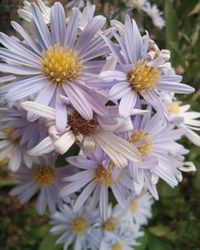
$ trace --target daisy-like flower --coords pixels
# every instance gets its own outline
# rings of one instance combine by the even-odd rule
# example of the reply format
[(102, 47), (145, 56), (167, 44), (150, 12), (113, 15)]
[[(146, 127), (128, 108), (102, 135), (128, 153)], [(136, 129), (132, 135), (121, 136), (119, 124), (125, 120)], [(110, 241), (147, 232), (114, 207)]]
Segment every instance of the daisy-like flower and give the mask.
[[(55, 107), (56, 111), (56, 120), (59, 131), (66, 127), (67, 119), (67, 107), (62, 101), (60, 95), (65, 96), (72, 105), (85, 119), (89, 120), (93, 118), (93, 111), (98, 112), (99, 105), (92, 95), (88, 100), (88, 88), (87, 79), (92, 75), (98, 74), (105, 62), (101, 60), (94, 60), (98, 57), (107, 53), (108, 49), (102, 37), (97, 35), (98, 31), (102, 29), (107, 19), (102, 16), (97, 16), (93, 18), (81, 33), (79, 33), (78, 26), (80, 15), (79, 9), (73, 9), (67, 27), (64, 9), (60, 3), (55, 3), (51, 9), (50, 26), (46, 25), (43, 17), (38, 7), (34, 4), (31, 5), (32, 17), (32, 25), (34, 37), (30, 36), (18, 23), (12, 22), (13, 26), (16, 30), (23, 38), (24, 42), (19, 41), (12, 37), (9, 37), (2, 33), (0, 35), (0, 42), (6, 47), (0, 49), (0, 57), (5, 63), (0, 63), (0, 71), (4, 73), (10, 73), (15, 75), (19, 78), (0, 88), (0, 93), (6, 101), (12, 102), (26, 98), (33, 98), (35, 102), (41, 103)], [(111, 36), (111, 31), (109, 30), (102, 33), (106, 36)], [(29, 120), (37, 119), (29, 114), (28, 114)]]
[[(51, 124), (49, 131), (49, 136), (39, 143), (36, 147), (29, 151), (29, 154), (35, 156), (42, 155), (50, 152), (54, 150), (63, 155), (75, 142), (79, 144), (84, 151), (85, 152), (90, 153), (94, 151), (98, 146), (109, 156), (116, 166), (120, 168), (127, 166), (128, 160), (135, 161), (137, 162), (141, 160), (140, 154), (134, 145), (131, 144), (127, 141), (115, 133), (118, 133), (128, 131), (132, 129), (133, 127), (130, 119), (126, 119), (116, 118), (116, 113), (113, 108), (113, 115), (110, 111), (111, 117), (110, 119), (106, 119), (99, 116), (95, 115), (93, 119), (89, 120), (84, 119), (79, 113), (71, 109), (69, 116), (68, 122), (68, 126), (64, 133), (59, 133), (54, 125)], [(27, 110), (43, 117), (55, 120), (55, 110), (49, 107), (43, 105), (28, 101), (22, 103), (22, 106)], [(143, 112), (139, 110), (138, 112)]]
[(139, 243), (137, 243), (137, 239), (144, 235), (144, 233), (139, 231), (139, 226), (137, 225), (133, 225), (135, 226), (130, 226), (126, 228), (120, 228), (117, 233), (113, 233), (109, 232), (105, 235), (101, 241), (100, 248), (98, 249), (103, 250), (133, 250), (134, 248), (135, 247), (139, 245)]
[[(19, 16), (28, 22), (32, 22), (31, 21), (33, 17), (31, 7), (31, 3), (28, 1), (24, 1), (23, 4), (24, 4), (23, 8), (18, 10), (18, 12)], [(50, 16), (51, 8), (47, 6), (43, 0), (37, 0), (37, 4), (40, 10), (46, 24), (49, 24), (50, 22)]]
[(91, 197), (90, 202), (90, 206), (95, 208), (99, 203), (100, 213), (103, 219), (107, 219), (107, 212), (109, 201), (108, 193), (109, 187), (122, 208), (125, 204), (125, 202), (130, 190), (133, 189), (133, 183), (126, 171), (128, 170), (127, 168), (122, 170), (116, 168), (112, 162), (105, 155), (102, 150), (97, 150), (95, 153), (87, 157), (83, 156), (79, 156), (69, 157), (66, 160), (72, 165), (82, 170), (80, 172), (74, 175), (64, 178), (69, 183), (61, 190), (60, 195), (64, 198), (73, 193), (82, 190), (75, 203), (74, 206), (75, 211), (78, 211), (81, 206)]
[(147, 3), (144, 9), (144, 10), (152, 19), (154, 26), (160, 28), (158, 29), (162, 29), (165, 25), (165, 22), (162, 16), (163, 14), (160, 10), (159, 12), (158, 6), (154, 4), (152, 5), (149, 3)]
[(16, 174), (16, 178), (22, 182), (12, 190), (11, 189), (10, 196), (17, 196), (21, 204), (24, 204), (30, 200), (35, 194), (39, 192), (39, 195), (37, 199), (36, 205), (36, 209), (39, 214), (44, 214), (47, 207), (51, 213), (56, 212), (56, 207), (61, 205), (62, 201), (59, 196), (59, 192), (63, 185), (63, 180), (64, 176), (72, 174), (73, 170), (69, 167), (55, 168), (53, 160), (45, 161), (40, 162), (39, 164), (34, 164), (31, 170), (24, 166), (20, 167)]
[(151, 209), (153, 202), (152, 196), (147, 192), (143, 192), (139, 195), (132, 194), (128, 199), (128, 201), (126, 207), (126, 211), (132, 219), (134, 223), (135, 223), (138, 225), (146, 225), (151, 217), (152, 216)]
[(164, 114), (163, 110), (165, 109), (164, 105), (160, 99), (160, 92), (168, 92), (170, 91), (176, 93), (188, 94), (195, 90), (191, 87), (181, 83), (182, 77), (178, 75), (162, 75), (158, 67), (163, 64), (163, 59), (162, 54), (153, 60), (151, 59), (152, 51), (149, 51), (149, 47), (150, 43), (148, 34), (142, 38), (134, 20), (132, 20), (127, 14), (125, 21), (124, 32), (119, 28), (120, 37), (116, 32), (114, 36), (118, 42), (118, 45), (112, 43), (110, 39), (104, 38), (112, 53), (118, 60), (119, 65), (117, 66), (117, 70), (109, 71), (105, 71), (100, 74), (100, 78), (104, 81), (103, 87), (112, 80), (113, 86), (110, 91), (110, 98), (115, 101), (120, 100), (119, 109), (119, 114), (125, 117), (130, 116), (130, 111), (135, 105), (139, 97), (143, 97), (146, 102), (150, 104), (163, 116)]
[[(134, 181), (134, 185), (136, 193), (139, 194), (145, 186), (147, 187), (154, 197), (158, 200), (158, 195), (156, 189), (156, 184), (159, 178), (163, 179), (167, 183), (172, 187), (175, 187), (182, 178), (181, 170), (187, 172), (187, 168), (184, 170), (184, 164), (188, 165), (188, 163), (184, 163), (184, 154), (189, 152), (181, 145), (175, 141), (178, 140), (182, 137), (184, 133), (184, 129), (172, 129), (170, 124), (164, 124), (158, 114), (151, 116), (151, 111), (142, 117), (141, 116), (137, 116), (133, 119), (134, 129), (129, 135), (129, 141), (135, 144), (133, 145), (138, 145), (138, 149), (142, 155), (143, 160), (139, 163), (129, 162), (129, 168), (130, 174)], [(193, 166), (193, 171), (195, 171), (195, 167)], [(191, 167), (188, 171), (192, 169)]]
[(107, 232), (116, 233), (120, 228), (124, 227), (128, 228), (133, 222), (132, 217), (127, 212), (125, 215), (126, 210), (117, 205), (113, 207), (112, 204), (109, 204), (107, 214), (107, 219), (102, 222), (102, 230), (105, 235)]
[(94, 250), (98, 250), (101, 237), (101, 232), (97, 225), (99, 225), (99, 213), (95, 210), (91, 210), (89, 211), (83, 208), (76, 212), (70, 207), (66, 205), (62, 205), (64, 206), (60, 208), (60, 211), (58, 211), (52, 215), (52, 219), (51, 224), (55, 225), (53, 226), (50, 231), (53, 235), (61, 234), (61, 236), (56, 242), (56, 244), (64, 244), (64, 250), (67, 250), (72, 243), (74, 246), (73, 250), (81, 250), (81, 249), (85, 250), (89, 249)]
[(182, 105), (177, 101), (173, 100), (175, 101), (173, 101), (166, 103), (166, 107), (169, 117), (170, 121), (174, 123), (177, 127), (182, 128), (184, 131), (185, 136), (192, 142), (196, 145), (199, 146), (200, 146), (200, 136), (196, 133), (193, 131), (200, 131), (200, 120), (195, 120), (200, 118), (200, 113), (198, 112), (189, 111), (190, 107), (190, 105)]
[(8, 160), (8, 168), (13, 171), (17, 171), (17, 170), (23, 162), (27, 167), (31, 168), (33, 163), (33, 162), (37, 162), (37, 158), (30, 155), (26, 152), (38, 144), (42, 139), (46, 138), (47, 134), (46, 130), (43, 125), (42, 121), (31, 122), (27, 121), (26, 116), (26, 112), (16, 107), (12, 108), (1, 108), (0, 110), (1, 114), (0, 115), (1, 119), (0, 124), (0, 160)]

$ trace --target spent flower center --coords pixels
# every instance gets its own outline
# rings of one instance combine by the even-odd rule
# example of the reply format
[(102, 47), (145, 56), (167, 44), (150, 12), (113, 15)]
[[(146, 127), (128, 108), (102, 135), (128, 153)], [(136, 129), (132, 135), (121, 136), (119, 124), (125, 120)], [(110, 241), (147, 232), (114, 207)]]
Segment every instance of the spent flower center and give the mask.
[(33, 173), (32, 177), (34, 181), (38, 186), (42, 188), (43, 187), (48, 187), (52, 185), (55, 181), (57, 177), (56, 172), (56, 170), (52, 167), (44, 166), (42, 166), (33, 171)]
[(160, 73), (154, 68), (150, 66), (147, 66), (147, 63), (142, 61), (137, 61), (132, 70), (127, 74), (128, 81), (133, 91), (135, 91), (139, 93), (141, 93), (151, 89), (157, 84), (160, 78)]
[(80, 235), (85, 235), (87, 231), (89, 226), (87, 221), (85, 221), (87, 220), (81, 217), (75, 219), (71, 222), (70, 227), (71, 231), (76, 235), (82, 236)]
[(153, 143), (150, 135), (147, 133), (141, 130), (137, 130), (139, 131), (134, 131), (131, 136), (130, 141), (133, 144), (140, 141), (143, 141), (142, 144), (137, 147), (139, 152), (143, 155), (141, 156), (145, 156), (149, 155), (153, 147)]
[(99, 125), (97, 119), (94, 117), (93, 119), (89, 120), (84, 119), (78, 112), (76, 112), (70, 116), (69, 119), (68, 123), (71, 127), (72, 132), (76, 135), (76, 136), (81, 134), (87, 136), (89, 136), (95, 133), (98, 126)]
[(172, 102), (167, 105), (167, 110), (170, 114), (171, 113), (175, 115), (179, 115), (180, 113), (180, 107), (177, 102)]
[(43, 51), (42, 56), (41, 65), (41, 69), (42, 73), (48, 77), (53, 83), (57, 85), (61, 85), (72, 81), (76, 78), (81, 75), (83, 68), (83, 62), (78, 57), (77, 52), (71, 49), (65, 49), (59, 46), (59, 45), (55, 45), (51, 47), (47, 51)]

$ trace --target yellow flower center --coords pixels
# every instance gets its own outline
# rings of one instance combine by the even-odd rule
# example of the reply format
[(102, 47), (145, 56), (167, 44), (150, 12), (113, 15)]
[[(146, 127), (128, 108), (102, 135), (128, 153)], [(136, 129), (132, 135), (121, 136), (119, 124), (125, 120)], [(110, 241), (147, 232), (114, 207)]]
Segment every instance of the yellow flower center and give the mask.
[(112, 246), (112, 250), (123, 250), (124, 244), (122, 242), (118, 242), (113, 245)]
[(97, 182), (101, 185), (103, 185), (108, 186), (108, 187), (112, 185), (111, 169), (110, 171), (108, 168), (108, 170), (103, 167), (102, 165), (98, 165), (95, 171), (95, 178)]
[(61, 85), (72, 81), (77, 77), (81, 75), (83, 68), (83, 62), (78, 57), (77, 52), (71, 49), (65, 49), (59, 46), (59, 45), (55, 45), (51, 47), (47, 51), (43, 51), (42, 56), (41, 65), (41, 69), (42, 73), (48, 77), (53, 83), (57, 85)]
[(87, 136), (89, 136), (95, 133), (98, 126), (99, 125), (97, 119), (95, 117), (89, 121), (84, 119), (78, 112), (73, 112), (75, 113), (70, 116), (69, 115), (69, 119), (68, 123), (71, 127), (71, 129), (75, 135), (79, 135), (81, 134)]
[(118, 227), (118, 223), (116, 219), (114, 218), (110, 218), (106, 220), (103, 226), (104, 230), (112, 232), (116, 231), (117, 227)]
[(139, 131), (134, 131), (132, 135), (131, 136), (130, 142), (133, 144), (140, 141), (144, 141), (145, 142), (141, 144), (143, 145), (138, 146), (138, 148), (139, 152), (143, 155), (141, 156), (145, 156), (149, 155), (153, 147), (153, 143), (151, 137), (148, 133), (141, 131), (143, 130), (137, 130)]
[(130, 199), (130, 206), (132, 213), (136, 213), (137, 212), (139, 208), (139, 204), (137, 200), (136, 199), (132, 199), (131, 201)]
[(33, 173), (32, 178), (35, 183), (40, 187), (48, 187), (52, 185), (55, 181), (57, 177), (56, 170), (52, 167), (44, 166), (42, 166), (33, 171)]
[(168, 112), (173, 114), (178, 115), (180, 114), (180, 107), (177, 102), (172, 102), (168, 104), (167, 107), (166, 106)]
[(158, 82), (160, 78), (160, 73), (156, 71), (156, 69), (150, 66), (147, 66), (147, 63), (142, 61), (137, 61), (132, 70), (129, 72), (127, 76), (128, 80), (129, 83), (132, 88), (132, 90), (137, 92), (140, 93), (144, 92), (153, 88)]
[(81, 217), (75, 219), (71, 222), (70, 227), (71, 231), (76, 235), (82, 236), (80, 235), (85, 235), (87, 231), (89, 226), (87, 221), (85, 221), (87, 220)]
[(11, 128), (5, 128), (4, 131), (5, 135), (6, 133), (7, 138), (11, 144), (15, 145), (19, 145), (20, 143), (21, 138), (20, 137), (14, 138), (12, 135), (15, 130), (15, 128), (13, 127), (9, 127)]

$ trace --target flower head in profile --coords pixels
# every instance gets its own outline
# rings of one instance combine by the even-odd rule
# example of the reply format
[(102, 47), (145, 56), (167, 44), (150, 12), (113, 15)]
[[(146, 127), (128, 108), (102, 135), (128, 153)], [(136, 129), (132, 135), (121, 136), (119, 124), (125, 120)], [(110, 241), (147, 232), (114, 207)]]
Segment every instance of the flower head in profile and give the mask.
[(178, 127), (183, 129), (184, 131), (185, 136), (192, 142), (196, 145), (199, 146), (200, 146), (200, 136), (195, 132), (193, 131), (200, 131), (200, 121), (198, 120), (196, 120), (200, 118), (200, 113), (198, 112), (189, 111), (190, 107), (190, 105), (181, 105), (181, 103), (175, 100), (172, 100), (166, 103), (166, 108), (171, 122)]
[(120, 206), (123, 207), (125, 203), (130, 190), (133, 190), (133, 183), (126, 171), (127, 169), (122, 169), (116, 168), (110, 159), (106, 156), (102, 150), (97, 150), (95, 153), (87, 157), (83, 156), (79, 156), (69, 157), (66, 160), (73, 166), (81, 170), (79, 173), (67, 177), (63, 179), (69, 183), (61, 190), (60, 195), (64, 198), (73, 193), (82, 190), (77, 199), (74, 205), (75, 211), (78, 211), (81, 206), (88, 200), (90, 201), (90, 206), (95, 208), (98, 204), (100, 209), (100, 213), (103, 219), (107, 219), (107, 213), (109, 201), (109, 194), (108, 190), (111, 189), (112, 192)]
[(59, 192), (63, 184), (62, 178), (69, 174), (69, 175), (73, 173), (72, 169), (69, 167), (55, 168), (54, 163), (52, 163), (55, 159), (49, 159), (48, 161), (44, 160), (40, 161), (40, 163), (36, 164), (30, 169), (23, 165), (19, 169), (16, 174), (16, 177), (21, 183), (11, 190), (10, 195), (13, 196), (17, 196), (21, 204), (24, 204), (30, 200), (35, 194), (39, 192), (39, 194), (36, 203), (36, 209), (39, 214), (44, 214), (47, 208), (51, 213), (55, 212), (57, 206), (59, 206), (63, 203), (59, 196)]
[(99, 223), (99, 213), (95, 210), (89, 210), (82, 208), (76, 212), (70, 206), (64, 205), (59, 210), (52, 214), (52, 219), (51, 223), (53, 226), (50, 231), (53, 235), (62, 234), (59, 238), (56, 243), (64, 245), (64, 250), (67, 250), (69, 246), (73, 244), (74, 248), (72, 249), (85, 249), (98, 250), (101, 237), (101, 232), (98, 227)]
[(1, 112), (0, 117), (1, 121), (0, 122), (0, 160), (8, 160), (8, 168), (13, 171), (17, 171), (21, 164), (25, 164), (27, 167), (31, 168), (34, 162), (37, 162), (37, 158), (28, 154), (28, 150), (35, 146), (43, 139), (47, 136), (47, 132), (44, 127), (42, 120), (38, 121), (32, 122), (27, 121), (26, 116), (26, 112), (18, 107), (17, 106), (12, 108), (1, 108), (0, 111)]
[(151, 5), (150, 3), (147, 3), (144, 9), (144, 10), (152, 19), (154, 26), (160, 28), (158, 29), (162, 29), (165, 25), (165, 22), (162, 16), (163, 14), (160, 10), (159, 12), (158, 6), (155, 4)]
[(164, 117), (164, 112), (165, 108), (160, 97), (160, 92), (171, 92), (183, 94), (187, 94), (194, 91), (193, 87), (180, 83), (182, 77), (178, 75), (163, 75), (159, 68), (166, 60), (162, 53), (158, 55), (154, 53), (155, 56), (152, 59), (152, 51), (150, 48), (150, 40), (148, 34), (142, 37), (134, 20), (132, 20), (127, 14), (125, 21), (125, 26), (117, 25), (119, 32), (114, 34), (117, 44), (114, 44), (110, 39), (104, 38), (111, 52), (118, 60), (117, 70), (105, 71), (100, 74), (100, 78), (105, 82), (101, 84), (105, 87), (108, 82), (113, 82), (113, 85), (110, 91), (110, 98), (114, 101), (120, 101), (119, 110), (120, 115), (126, 117), (130, 115), (130, 112), (136, 104), (137, 100), (140, 98), (144, 99), (148, 104), (152, 105), (161, 116)]
[[(19, 16), (28, 22), (32, 22), (31, 21), (33, 17), (31, 7), (31, 3), (28, 1), (24, 1), (23, 4), (24, 4), (23, 8), (18, 10), (18, 12)], [(50, 18), (51, 8), (47, 6), (43, 0), (37, 0), (37, 5), (39, 8), (46, 24), (49, 24), (50, 22)]]
[[(108, 49), (103, 39), (98, 35), (98, 31), (102, 29), (107, 19), (102, 16), (97, 16), (92, 19), (80, 33), (79, 30), (79, 25), (80, 11), (74, 7), (68, 23), (66, 26), (66, 19), (64, 10), (61, 4), (56, 2), (51, 9), (50, 18), (50, 25), (46, 24), (41, 12), (35, 4), (31, 4), (33, 36), (29, 35), (18, 23), (12, 21), (12, 25), (24, 40), (22, 41), (8, 36), (2, 33), (0, 35), (0, 41), (5, 48), (0, 49), (0, 59), (6, 63), (0, 63), (0, 71), (4, 73), (10, 73), (18, 77), (17, 79), (0, 88), (0, 93), (7, 102), (13, 102), (27, 98), (34, 100), (36, 102), (51, 106), (56, 109), (56, 125), (61, 132), (66, 126), (67, 122), (67, 108), (70, 103), (87, 121), (93, 118), (93, 111), (101, 114), (103, 108), (99, 111), (98, 105), (91, 94), (89, 99), (89, 86), (87, 82), (88, 78), (99, 73), (105, 62), (96, 58), (107, 53)], [(109, 30), (102, 33), (106, 36), (111, 37), (111, 31)], [(28, 114), (29, 120), (36, 120), (35, 116)]]

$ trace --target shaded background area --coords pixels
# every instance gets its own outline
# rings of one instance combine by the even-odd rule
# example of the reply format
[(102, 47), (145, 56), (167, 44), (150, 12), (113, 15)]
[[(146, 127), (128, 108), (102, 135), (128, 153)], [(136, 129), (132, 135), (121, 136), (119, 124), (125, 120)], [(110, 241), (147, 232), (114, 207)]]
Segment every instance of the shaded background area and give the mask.
[[(200, 149), (191, 144), (187, 140), (183, 140), (184, 145), (192, 151), (186, 159), (194, 162), (199, 171), (185, 175), (182, 183), (177, 188), (172, 189), (160, 181), (158, 188), (160, 196), (160, 200), (153, 205), (153, 217), (148, 227), (144, 227), (145, 235), (141, 240), (141, 245), (136, 250), (200, 250)], [(190, 104), (194, 110), (200, 112), (200, 6), (200, 2), (197, 0), (160, 0), (151, 2), (155, 2), (164, 13), (166, 23), (166, 27), (162, 30), (156, 29), (153, 25), (150, 19), (141, 12), (133, 11), (133, 15), (136, 19), (142, 30), (147, 29), (153, 39), (155, 39), (160, 48), (169, 48), (172, 52), (172, 62), (178, 74), (184, 75), (184, 82), (195, 87), (196, 91), (193, 95), (187, 96), (181, 96), (181, 100)], [(55, 239), (48, 234), (48, 215), (41, 217), (35, 213), (34, 206), (34, 201), (25, 206), (20, 206), (18, 202), (8, 196), (8, 192), (16, 183), (12, 175), (7, 172), (1, 162), (0, 174), (0, 250), (59, 250), (63, 247), (53, 245)], [(22, 0), (1, 0), (0, 5), (0, 30), (12, 34), (11, 27), (9, 23), (12, 20), (21, 21), (17, 14), (18, 6), (22, 6)], [(126, 10), (123, 1), (101, 1), (95, 0), (98, 14), (103, 12), (109, 19), (115, 18), (122, 19)], [(65, 5), (68, 0), (62, 1)]]

